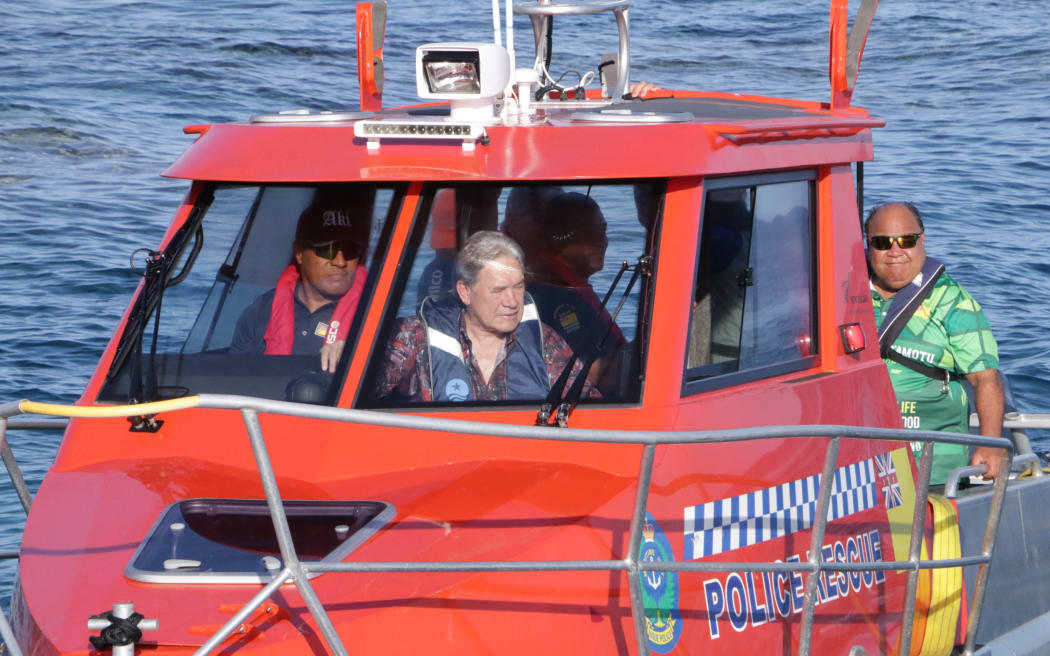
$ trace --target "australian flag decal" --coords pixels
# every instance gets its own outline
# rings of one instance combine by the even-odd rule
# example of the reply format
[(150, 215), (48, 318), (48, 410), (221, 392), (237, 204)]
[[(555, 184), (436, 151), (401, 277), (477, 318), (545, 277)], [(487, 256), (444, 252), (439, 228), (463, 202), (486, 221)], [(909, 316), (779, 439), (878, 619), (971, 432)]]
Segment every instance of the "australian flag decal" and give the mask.
[(890, 453), (882, 453), (874, 456), (876, 468), (876, 473), (879, 478), (884, 498), (884, 504), (887, 510), (892, 509), (903, 504), (903, 499), (894, 464)]

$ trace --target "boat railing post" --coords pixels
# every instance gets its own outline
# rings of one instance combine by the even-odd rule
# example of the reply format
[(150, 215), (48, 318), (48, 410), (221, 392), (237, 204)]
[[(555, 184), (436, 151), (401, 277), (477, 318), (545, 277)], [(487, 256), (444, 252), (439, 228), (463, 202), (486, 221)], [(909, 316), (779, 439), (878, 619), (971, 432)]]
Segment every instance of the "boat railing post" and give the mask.
[(822, 556), (821, 546), (825, 535), (832, 486), (839, 447), (839, 437), (832, 437), (828, 444), (815, 507), (813, 517), (808, 570), (806, 582), (798, 652), (799, 656), (809, 656), (817, 595), (817, 586), (821, 571), (820, 561)]
[(916, 485), (916, 496), (913, 514), (908, 556), (909, 570), (906, 583), (905, 602), (902, 617), (900, 644), (897, 654), (906, 655), (910, 653), (911, 638), (915, 612), (921, 550), (924, 533), (926, 509), (933, 459), (933, 441), (925, 440), (922, 447)]
[[(1044, 413), (1028, 414), (1022, 413), (1015, 410), (1009, 410), (1003, 414), (1003, 428), (1010, 431), (1010, 437), (1013, 442), (1018, 455), (1034, 454), (1026, 429), (1044, 429), (1050, 427), (1050, 416)], [(1045, 475), (1040, 461), (1037, 457), (1035, 461), (1029, 468), (1033, 477), (1041, 477)], [(969, 428), (980, 428), (978, 413), (974, 412), (969, 415)], [(1012, 402), (1008, 396), (1008, 404)]]
[(615, 101), (620, 101), (629, 88), (630, 64), (630, 48), (628, 6), (614, 9), (614, 14), (617, 22), (619, 42), (618, 47), (617, 74), (616, 88), (610, 90), (610, 97)]
[(19, 465), (11, 449), (7, 438), (8, 416), (0, 416), (0, 453), (12, 484), (18, 496), (25, 513), (28, 515), (33, 500), (33, 496), (26, 483)]
[(0, 612), (0, 636), (3, 640), (4, 651), (11, 656), (23, 656), (23, 652), (18, 642), (6, 617), (5, 613)]
[[(7, 424), (8, 417), (21, 412), (16, 402), (0, 405), (0, 447), (2, 447), (3, 458), (12, 482), (27, 514), (32, 500), (20, 471), (11, 451), (6, 438)], [(5, 649), (13, 656), (22, 656), (23, 652), (14, 635), (5, 613), (0, 612), (0, 636), (3, 640)], [(8, 457), (10, 453), (10, 461)]]
[[(973, 601), (969, 612), (965, 646), (963, 652), (964, 656), (973, 656), (977, 630), (979, 622), (995, 545), (998, 527), (1004, 502), (1009, 472), (1009, 467), (1000, 467), (993, 486), (993, 495), (989, 510), (989, 514), (982, 549), (982, 555), (986, 560), (979, 565), (973, 589)], [(1008, 457), (1013, 454), (1007, 452)]]
[(644, 600), (638, 566), (638, 558), (640, 550), (639, 538), (645, 513), (654, 460), (655, 444), (647, 443), (643, 447), (637, 484), (636, 497), (629, 530), (626, 562), (633, 620), (635, 628), (639, 656), (649, 656), (649, 641), (646, 626)]
[[(290, 571), (294, 582), (330, 649), (336, 656), (347, 656), (346, 650), (323, 606), (309, 582), (307, 574), (303, 569), (296, 554), (287, 518), (261, 428), (256, 410), (248, 407), (241, 407), (241, 413), (246, 426), (275, 531), (285, 568)], [(262, 599), (258, 599), (256, 607), (262, 603)]]
[[(1035, 455), (1025, 429), (1018, 427), (1010, 428), (1011, 433), (1011, 437), (1015, 445), (1016, 450), (1019, 455)], [(1033, 477), (1041, 477), (1045, 475), (1042, 468), (1041, 461), (1036, 456), (1030, 468)], [(1004, 414), (1004, 422), (1015, 421), (1020, 421), (1023, 426), (1024, 422), (1024, 415), (1016, 411), (1011, 411)]]
[[(535, 0), (531, 2), (521, 2), (514, 6), (514, 13), (530, 15), (535, 43), (535, 59), (533, 65), (540, 77), (541, 86), (549, 80), (549, 75), (542, 75), (545, 68), (544, 63), (551, 53), (547, 49), (545, 35), (549, 20), (556, 15), (589, 14), (611, 11), (617, 23), (618, 37), (618, 51), (616, 63), (617, 78), (614, 86), (608, 90), (610, 99), (618, 102), (629, 89), (630, 63), (629, 0), (575, 0), (571, 2), (557, 3), (550, 0)], [(513, 56), (512, 33), (508, 28), (508, 49)], [(508, 9), (507, 22), (511, 22), (511, 16)], [(510, 69), (514, 70), (513, 58)]]

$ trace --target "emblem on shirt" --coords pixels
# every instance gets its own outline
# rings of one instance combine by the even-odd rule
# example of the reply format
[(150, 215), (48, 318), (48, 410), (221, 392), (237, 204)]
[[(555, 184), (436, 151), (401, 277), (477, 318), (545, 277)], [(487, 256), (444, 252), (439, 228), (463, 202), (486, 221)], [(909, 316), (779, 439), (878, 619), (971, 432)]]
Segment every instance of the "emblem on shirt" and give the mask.
[(315, 328), (314, 333), (315, 335), (323, 338), (327, 335), (328, 329), (328, 325), (323, 322), (318, 322)]
[(327, 333), (325, 337), (325, 344), (333, 344), (337, 339), (338, 333), (340, 326), (340, 322), (337, 320), (333, 320), (327, 329)]
[[(678, 573), (669, 571), (643, 571), (639, 573), (642, 579), (642, 592), (645, 615), (646, 631), (651, 650), (657, 653), (664, 654), (670, 652), (680, 639), (683, 629), (681, 612), (678, 607), (679, 599)], [(650, 513), (647, 512), (641, 535), (643, 540), (640, 550), (640, 560), (644, 563), (675, 561), (674, 555), (669, 541)]]
[(580, 328), (580, 323), (574, 307), (567, 304), (561, 304), (554, 310), (554, 316), (562, 327), (567, 333), (572, 333)]
[(456, 402), (464, 401), (468, 398), (470, 389), (466, 381), (459, 378), (455, 378), (447, 382), (445, 389), (445, 396), (450, 400)]

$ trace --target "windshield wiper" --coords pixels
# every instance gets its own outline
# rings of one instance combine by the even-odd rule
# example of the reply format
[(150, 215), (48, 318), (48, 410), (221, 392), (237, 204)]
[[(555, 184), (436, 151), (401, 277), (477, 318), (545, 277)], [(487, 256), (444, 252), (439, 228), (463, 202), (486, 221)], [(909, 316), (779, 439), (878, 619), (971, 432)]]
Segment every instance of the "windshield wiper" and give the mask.
[[(536, 417), (535, 425), (567, 427), (568, 418), (582, 394), (590, 368), (599, 355), (618, 316), (638, 279), (643, 273), (647, 275), (651, 273), (652, 256), (642, 255), (634, 266), (624, 261), (601, 302), (598, 312), (599, 318), (604, 311), (610, 298), (626, 272), (631, 271), (632, 275), (614, 311), (607, 322), (599, 320), (598, 328), (602, 329), (600, 334), (594, 340), (582, 340), (574, 350), (558, 378), (552, 386)], [(586, 353), (582, 360), (582, 367), (571, 388), (562, 398), (566, 386), (575, 364), (586, 349)], [(550, 422), (554, 413), (554, 424)]]
[[(142, 292), (136, 305), (136, 314), (142, 323), (132, 353), (128, 400), (129, 405), (157, 400), (156, 348), (159, 336), (160, 312), (164, 290), (166, 286), (169, 263), (165, 253), (154, 251), (148, 251)], [(132, 425), (130, 430), (138, 432), (156, 432), (164, 422), (156, 419), (153, 414), (128, 418)], [(142, 369), (142, 355), (145, 327), (150, 315), (155, 312), (154, 327), (147, 370), (144, 377)]]
[[(183, 226), (176, 232), (163, 252), (147, 251), (146, 270), (142, 276), (149, 277), (151, 262), (158, 255), (163, 256), (166, 262), (163, 277), (151, 284), (147, 279), (131, 313), (117, 347), (117, 351), (107, 373), (107, 379), (113, 379), (121, 372), (129, 356), (134, 352), (141, 354), (141, 341), (148, 322), (156, 309), (165, 288), (177, 285), (185, 279), (193, 265), (203, 246), (203, 230), (201, 223), (205, 212), (210, 202), (210, 198), (203, 198), (200, 204), (195, 207)], [(172, 275), (172, 269), (182, 257), (192, 237), (194, 242), (182, 270), (176, 275)], [(146, 249), (141, 249), (132, 254), (133, 257)]]

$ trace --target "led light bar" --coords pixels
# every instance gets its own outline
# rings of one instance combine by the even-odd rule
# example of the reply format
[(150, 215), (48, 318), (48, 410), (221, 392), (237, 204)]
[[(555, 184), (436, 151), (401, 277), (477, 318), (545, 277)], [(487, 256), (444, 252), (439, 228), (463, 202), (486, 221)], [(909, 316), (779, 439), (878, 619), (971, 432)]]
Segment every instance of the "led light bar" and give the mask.
[(457, 140), (462, 141), (464, 150), (473, 150), (476, 142), (487, 136), (483, 125), (435, 119), (431, 120), (413, 119), (382, 119), (380, 120), (362, 120), (354, 124), (354, 136), (367, 139), (368, 150), (377, 150), (381, 139), (394, 139)]

